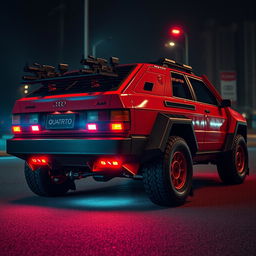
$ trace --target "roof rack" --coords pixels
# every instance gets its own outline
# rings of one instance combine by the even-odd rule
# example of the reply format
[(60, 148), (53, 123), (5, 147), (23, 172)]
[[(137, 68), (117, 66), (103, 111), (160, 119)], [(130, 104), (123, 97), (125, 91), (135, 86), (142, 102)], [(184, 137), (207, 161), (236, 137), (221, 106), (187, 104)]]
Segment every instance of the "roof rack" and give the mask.
[(188, 65), (179, 63), (174, 60), (166, 58), (161, 58), (158, 62), (157, 64), (164, 66), (164, 67), (173, 68), (193, 74), (192, 69), (192, 67)]

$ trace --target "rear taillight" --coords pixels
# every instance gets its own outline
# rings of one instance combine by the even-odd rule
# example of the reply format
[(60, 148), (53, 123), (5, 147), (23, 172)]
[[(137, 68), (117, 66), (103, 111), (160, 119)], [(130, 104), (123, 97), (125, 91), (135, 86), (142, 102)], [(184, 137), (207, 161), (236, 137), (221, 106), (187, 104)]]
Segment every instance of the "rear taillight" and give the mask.
[(14, 134), (19, 133), (21, 133), (22, 129), (21, 130), (21, 126), (12, 126), (12, 130)]
[(31, 127), (31, 131), (34, 132), (39, 132), (40, 130), (40, 126), (38, 125), (32, 125)]
[(87, 126), (87, 130), (90, 131), (97, 131), (98, 130), (97, 125), (96, 123), (88, 123)]
[(114, 131), (123, 131), (124, 127), (123, 123), (112, 123), (111, 126), (111, 130)]
[(39, 122), (39, 115), (37, 114), (29, 114), (28, 117), (28, 123), (32, 125), (34, 124), (38, 124)]
[(105, 158), (101, 158), (103, 159), (98, 159), (94, 164), (93, 171), (100, 171), (108, 169), (120, 169), (122, 166), (122, 161), (119, 159)]
[(15, 134), (27, 132), (38, 132), (42, 129), (41, 128), (39, 124), (39, 115), (36, 113), (31, 113), (25, 114), (25, 113), (23, 114), (14, 114), (12, 117), (12, 124), (13, 124), (12, 128), (12, 132)]
[(15, 114), (13, 115), (12, 116), (12, 124), (20, 124), (21, 122), (21, 115)]
[[(121, 133), (125, 133), (130, 130), (130, 114), (129, 110), (85, 110), (87, 111), (76, 112), (68, 111), (64, 112), (42, 113), (40, 115), (40, 120), (39, 118), (39, 114), (35, 113), (14, 114), (12, 120), (13, 125), (12, 130), (14, 134), (19, 134), (25, 135), (31, 133), (36, 135), (41, 134), (48, 133), (51, 129), (47, 126), (46, 122), (49, 115), (56, 115), (54, 121), (59, 124), (59, 128), (54, 128), (54, 132), (58, 132), (59, 129), (62, 132), (68, 129), (70, 130), (80, 130), (80, 132), (96, 133), (100, 133), (115, 134), (116, 136)], [(63, 125), (61, 125), (65, 118), (67, 118), (70, 113), (74, 119), (74, 124), (72, 128), (68, 128)]]
[(118, 133), (116, 132), (122, 133), (130, 129), (130, 115), (129, 110), (95, 110), (91, 111), (87, 111), (86, 114), (86, 130), (89, 132), (113, 132)]
[(127, 110), (113, 110), (112, 109), (111, 114), (110, 120), (115, 122), (116, 121), (129, 121), (130, 119), (129, 111)]

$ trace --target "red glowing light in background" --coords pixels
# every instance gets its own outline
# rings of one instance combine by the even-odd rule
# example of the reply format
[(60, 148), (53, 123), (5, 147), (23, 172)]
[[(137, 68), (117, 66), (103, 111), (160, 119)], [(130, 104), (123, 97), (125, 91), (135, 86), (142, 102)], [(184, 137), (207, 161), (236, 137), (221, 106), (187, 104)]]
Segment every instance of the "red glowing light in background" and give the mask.
[(181, 28), (177, 27), (172, 27), (170, 30), (170, 35), (175, 36), (176, 36), (176, 37), (181, 35), (183, 32), (183, 30)]

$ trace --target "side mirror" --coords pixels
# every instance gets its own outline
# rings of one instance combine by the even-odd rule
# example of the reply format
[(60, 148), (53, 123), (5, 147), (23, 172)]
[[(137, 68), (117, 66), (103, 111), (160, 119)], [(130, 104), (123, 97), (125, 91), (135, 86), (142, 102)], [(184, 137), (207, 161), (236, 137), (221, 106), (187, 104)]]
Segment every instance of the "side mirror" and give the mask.
[(220, 107), (231, 107), (231, 100), (229, 99), (223, 99), (221, 102)]

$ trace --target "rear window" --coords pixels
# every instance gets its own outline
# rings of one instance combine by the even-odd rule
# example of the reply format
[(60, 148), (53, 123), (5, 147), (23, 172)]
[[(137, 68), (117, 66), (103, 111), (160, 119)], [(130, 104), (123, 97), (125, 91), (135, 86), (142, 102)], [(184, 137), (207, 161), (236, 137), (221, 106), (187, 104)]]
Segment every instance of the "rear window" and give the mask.
[(116, 67), (117, 77), (112, 76), (96, 74), (89, 74), (85, 76), (81, 77), (78, 76), (69, 78), (68, 76), (64, 79), (59, 80), (45, 81), (40, 82), (40, 84), (35, 84), (34, 86), (39, 88), (30, 93), (27, 97), (36, 96), (43, 96), (63, 94), (78, 93), (102, 92), (109, 91), (113, 91), (117, 90), (132, 71), (135, 67), (135, 65), (127, 65)]

